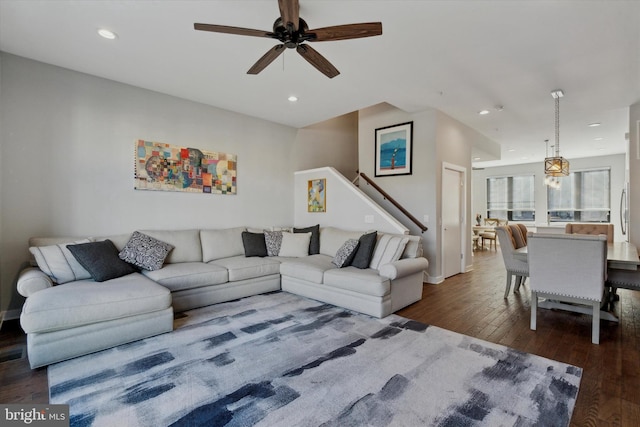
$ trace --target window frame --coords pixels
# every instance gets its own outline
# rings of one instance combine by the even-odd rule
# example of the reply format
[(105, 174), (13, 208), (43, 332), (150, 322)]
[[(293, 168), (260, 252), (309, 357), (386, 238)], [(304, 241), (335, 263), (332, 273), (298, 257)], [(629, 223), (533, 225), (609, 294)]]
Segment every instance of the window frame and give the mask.
[[(608, 188), (606, 194), (608, 198), (607, 203), (608, 207), (600, 208), (584, 208), (576, 207), (565, 209), (551, 209), (550, 204), (551, 198), (550, 193), (556, 190), (547, 186), (546, 190), (547, 196), (546, 212), (549, 223), (566, 223), (573, 222), (596, 223), (610, 223), (612, 207), (611, 206), (611, 187), (612, 181), (611, 167), (608, 166), (604, 167), (597, 167), (572, 170), (570, 174), (582, 174), (586, 172), (607, 172), (608, 176)], [(582, 213), (604, 212), (604, 217), (598, 220), (590, 219), (583, 215)], [(575, 194), (582, 200), (582, 189), (579, 191), (572, 189)], [(558, 215), (558, 213), (565, 213), (565, 215)]]
[[(486, 208), (485, 212), (488, 218), (496, 218), (510, 221), (525, 222), (535, 222), (536, 212), (535, 204), (536, 190), (536, 177), (535, 173), (523, 173), (519, 174), (512, 174), (488, 176), (485, 179)], [(514, 208), (515, 202), (524, 203), (521, 201), (517, 201), (509, 197), (514, 195), (513, 190), (513, 178), (529, 178), (531, 181), (532, 195), (531, 208)], [(507, 179), (507, 209), (491, 209), (489, 182), (497, 179)], [(514, 216), (514, 212), (528, 212), (531, 214), (525, 217), (519, 216)], [(505, 212), (507, 217), (496, 216), (490, 212)]]

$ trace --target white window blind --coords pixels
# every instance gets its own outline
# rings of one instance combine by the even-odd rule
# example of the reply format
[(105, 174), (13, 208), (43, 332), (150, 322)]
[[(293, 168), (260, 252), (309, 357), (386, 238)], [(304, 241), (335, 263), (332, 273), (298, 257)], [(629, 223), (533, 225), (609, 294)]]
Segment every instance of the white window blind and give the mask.
[(560, 184), (560, 189), (547, 188), (548, 214), (551, 222), (610, 222), (610, 169), (600, 169), (598, 170), (578, 171), (572, 172), (569, 176), (559, 178)]
[(534, 175), (522, 175), (520, 176), (494, 177), (487, 178), (487, 218), (493, 218), (506, 219), (512, 221), (535, 221)]

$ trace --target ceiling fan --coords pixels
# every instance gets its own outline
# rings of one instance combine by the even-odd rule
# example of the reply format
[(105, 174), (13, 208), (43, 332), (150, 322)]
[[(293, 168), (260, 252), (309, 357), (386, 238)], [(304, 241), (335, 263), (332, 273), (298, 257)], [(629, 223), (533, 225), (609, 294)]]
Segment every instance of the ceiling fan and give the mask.
[(376, 22), (339, 25), (309, 30), (307, 24), (299, 15), (299, 0), (278, 0), (280, 15), (275, 21), (271, 32), (246, 28), (199, 23), (194, 24), (195, 30), (259, 37), (264, 37), (278, 40), (282, 43), (275, 46), (264, 55), (248, 70), (246, 74), (258, 74), (284, 52), (285, 48), (295, 49), (304, 59), (330, 79), (341, 73), (324, 57), (305, 42), (315, 42), (351, 39), (382, 35), (382, 23)]

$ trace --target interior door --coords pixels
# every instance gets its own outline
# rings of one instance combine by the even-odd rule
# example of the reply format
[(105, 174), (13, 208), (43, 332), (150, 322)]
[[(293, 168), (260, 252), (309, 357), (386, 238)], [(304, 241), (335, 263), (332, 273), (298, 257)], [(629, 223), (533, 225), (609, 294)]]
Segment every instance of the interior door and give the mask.
[(463, 174), (459, 171), (447, 168), (446, 167), (443, 172), (442, 215), (443, 237), (443, 273), (445, 278), (449, 277), (462, 272), (462, 210)]

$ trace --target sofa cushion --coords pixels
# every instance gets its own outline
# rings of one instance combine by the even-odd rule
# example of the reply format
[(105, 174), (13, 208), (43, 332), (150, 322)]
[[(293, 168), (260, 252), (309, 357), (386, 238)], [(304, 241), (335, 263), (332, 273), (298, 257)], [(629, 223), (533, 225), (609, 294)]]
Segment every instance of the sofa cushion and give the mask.
[(345, 268), (326, 271), (324, 275), (324, 285), (345, 289), (364, 294), (380, 297), (384, 296), (390, 293), (391, 286), (388, 278), (380, 276), (376, 270), (370, 269), (360, 269), (350, 266)]
[(174, 248), (168, 255), (165, 261), (167, 263), (198, 262), (202, 262), (202, 246), (200, 240), (200, 230), (194, 229), (186, 230), (140, 230), (144, 233), (161, 241), (171, 244)]
[(161, 268), (168, 254), (174, 247), (170, 244), (159, 240), (151, 236), (135, 231), (132, 235), (128, 242), (119, 254), (120, 259), (146, 270), (153, 271)]
[(309, 250), (309, 255), (314, 255), (320, 253), (320, 232), (319, 225), (315, 225), (315, 226), (303, 228), (293, 228), (293, 233), (305, 233), (310, 232), (312, 233), (310, 241)]
[(66, 245), (70, 244), (89, 243), (88, 239), (73, 241), (45, 246), (40, 246), (30, 247), (29, 250), (34, 257), (38, 267), (56, 283), (61, 284), (77, 280), (91, 279), (91, 274), (82, 266), (68, 249)]
[(302, 233), (298, 233), (282, 232), (282, 240), (278, 256), (283, 257), (305, 257), (309, 255), (310, 240), (312, 235), (312, 232)]
[(378, 233), (378, 241), (384, 235), (389, 235), (394, 237), (407, 238), (408, 240), (404, 250), (400, 258), (401, 259), (423, 257), (422, 237), (420, 236), (402, 234), (382, 233)]
[(197, 262), (182, 263), (167, 264), (161, 269), (153, 271), (141, 271), (145, 276), (173, 291), (196, 288), (210, 285), (214, 285), (228, 282), (228, 274), (227, 269), (216, 265)]
[(247, 229), (244, 227), (233, 228), (216, 230), (212, 229), (200, 231), (200, 237), (202, 248), (202, 261), (206, 263), (213, 260), (241, 255), (244, 253), (242, 234)]
[(121, 260), (118, 255), (119, 251), (108, 238), (107, 240), (80, 244), (66, 245), (69, 250), (83, 267), (90, 273), (92, 278), (98, 282), (102, 282), (137, 272), (137, 270), (133, 265)]
[(373, 230), (373, 232), (362, 235), (359, 239), (359, 244), (350, 265), (362, 269), (370, 268), (369, 267), (377, 241), (377, 232)]
[(409, 240), (406, 236), (395, 236), (384, 234), (378, 241), (369, 267), (378, 270), (381, 265), (387, 264), (387, 263), (399, 260)]
[(334, 257), (338, 250), (346, 240), (352, 238), (357, 239), (365, 233), (361, 231), (347, 231), (332, 227), (325, 227), (320, 230), (320, 253), (327, 256)]
[(246, 231), (242, 233), (242, 240), (244, 248), (244, 253), (245, 257), (266, 257), (268, 254), (265, 241), (265, 236), (263, 232), (258, 233)]
[(356, 253), (357, 249), (359, 245), (359, 240), (353, 239), (348, 239), (336, 253), (336, 254), (331, 262), (339, 268), (342, 268), (350, 265)]
[(171, 296), (169, 290), (157, 284), (137, 272), (111, 280), (101, 284), (91, 281), (77, 281), (39, 291), (28, 298), (24, 304), (20, 320), (23, 328), (27, 333), (41, 333), (71, 328), (89, 324), (124, 318), (140, 314), (164, 310), (171, 306)]
[(230, 282), (266, 276), (274, 274), (279, 274), (280, 270), (280, 262), (273, 258), (250, 257), (239, 256), (216, 260), (209, 263), (223, 267), (228, 270), (228, 277)]
[(323, 281), (323, 277), (325, 272), (332, 269), (336, 269), (336, 266), (332, 262), (333, 258), (325, 255), (319, 254), (317, 255), (313, 255), (302, 258), (296, 258), (284, 260), (280, 266), (280, 271), (281, 275), (300, 279), (315, 283), (321, 284)]
[(278, 256), (282, 242), (282, 231), (264, 231), (265, 238), (265, 242), (268, 256)]

